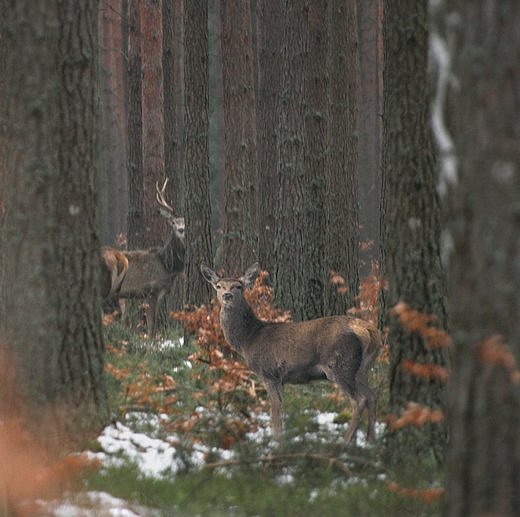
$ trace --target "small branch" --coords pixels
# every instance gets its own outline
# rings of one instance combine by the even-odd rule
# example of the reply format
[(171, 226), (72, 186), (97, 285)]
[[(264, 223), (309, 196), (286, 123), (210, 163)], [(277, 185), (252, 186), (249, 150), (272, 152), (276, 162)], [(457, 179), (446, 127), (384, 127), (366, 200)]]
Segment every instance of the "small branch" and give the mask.
[(344, 463), (333, 457), (315, 453), (289, 453), (285, 454), (273, 455), (247, 459), (227, 460), (204, 464), (203, 469), (213, 469), (222, 467), (234, 466), (257, 463), (275, 463), (283, 461), (291, 460), (306, 459), (326, 463), (335, 468), (349, 478), (353, 475), (350, 469)]

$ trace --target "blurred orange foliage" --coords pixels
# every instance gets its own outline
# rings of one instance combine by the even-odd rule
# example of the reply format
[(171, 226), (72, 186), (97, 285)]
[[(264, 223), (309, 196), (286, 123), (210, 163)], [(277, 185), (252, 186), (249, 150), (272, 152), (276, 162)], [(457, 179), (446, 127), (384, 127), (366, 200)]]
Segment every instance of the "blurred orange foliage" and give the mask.
[(445, 415), (442, 410), (435, 410), (414, 402), (408, 402), (406, 408), (400, 416), (390, 415), (387, 418), (391, 428), (394, 431), (410, 425), (421, 427), (429, 423), (438, 423), (444, 421)]
[(391, 314), (397, 317), (401, 325), (409, 331), (420, 335), (425, 341), (428, 347), (433, 348), (442, 348), (452, 346), (452, 341), (451, 336), (446, 332), (431, 325), (436, 323), (437, 319), (434, 315), (429, 315), (413, 309), (407, 304), (401, 301), (394, 306), (390, 311)]
[(406, 488), (401, 486), (394, 482), (389, 482), (387, 485), (388, 490), (394, 493), (407, 497), (421, 500), (427, 503), (431, 503), (435, 501), (439, 500), (443, 497), (444, 493), (444, 488), (418, 489)]
[(58, 459), (52, 454), (40, 445), (36, 439), (25, 431), (19, 419), (15, 418), (10, 418), (0, 423), (0, 508), (9, 509), (9, 514), (26, 516), (37, 515), (40, 511), (34, 503), (36, 499), (56, 497), (68, 489), (73, 481), (78, 479), (85, 470), (97, 469), (100, 465), (98, 461), (90, 459), (85, 455), (71, 455)]

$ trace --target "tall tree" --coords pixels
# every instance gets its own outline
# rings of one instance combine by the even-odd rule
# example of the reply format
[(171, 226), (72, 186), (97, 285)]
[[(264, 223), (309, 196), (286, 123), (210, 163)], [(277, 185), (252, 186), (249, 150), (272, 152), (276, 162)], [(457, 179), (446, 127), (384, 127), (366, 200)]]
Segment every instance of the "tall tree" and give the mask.
[(358, 140), (359, 202), (360, 209), (359, 218), (361, 247), (360, 251), (361, 267), (361, 274), (370, 274), (372, 258), (377, 260), (379, 235), (379, 222), (380, 186), (382, 125), (381, 121), (382, 103), (382, 76), (383, 72), (382, 37), (383, 0), (375, 0), (368, 2), (364, 0), (357, 0), (358, 10), (359, 53), (360, 57), (359, 63), (359, 115), (357, 127)]
[(328, 88), (328, 71), (324, 65), (327, 61), (329, 41), (329, 35), (327, 19), (327, 3), (320, 0), (311, 0), (308, 4), (306, 30), (307, 46), (305, 54), (303, 102), (304, 139), (303, 196), (300, 207), (305, 231), (305, 240), (300, 250), (304, 279), (300, 296), (304, 298), (302, 318), (310, 319), (322, 316), (324, 312), (324, 295), (325, 285), (328, 281), (328, 276), (325, 270), (326, 224), (325, 196), (326, 188), (328, 143), (327, 138), (327, 128), (329, 123)]
[(251, 7), (250, 2), (237, 2), (233, 0), (221, 0), (220, 5), (222, 32), (222, 47), (225, 135), (225, 200), (226, 198), (222, 244), (222, 254), (226, 269), (231, 274), (238, 274), (258, 259), (257, 203), (256, 180), (257, 176), (256, 157), (256, 119), (253, 65), (253, 49)]
[[(427, 74), (428, 17), (426, 0), (398, 0), (385, 4), (384, 34), (385, 56), (384, 83), (382, 196), (381, 203), (381, 262), (384, 276), (390, 285), (385, 296), (383, 309), (389, 311), (399, 302), (404, 302), (412, 309), (436, 318), (436, 326), (446, 329), (445, 290), (445, 277), (440, 258), (440, 209), (435, 187), (436, 173), (429, 116), (430, 96)], [(383, 312), (387, 318), (391, 358), (390, 371), (390, 410), (399, 415), (410, 400), (436, 409), (443, 406), (444, 385), (440, 380), (412, 375), (403, 365), (405, 361), (432, 365), (445, 366), (447, 361), (446, 352), (438, 347), (431, 348), (420, 333), (409, 331), (399, 324), (396, 317)], [(408, 428), (389, 436), (390, 451), (396, 459), (406, 452), (417, 459), (431, 455), (432, 451), (439, 457), (444, 447), (444, 430), (440, 424), (427, 425), (419, 436)]]
[(203, 261), (207, 264), (212, 263), (212, 251), (210, 227), (211, 215), (209, 191), (208, 108), (208, 6), (205, 0), (191, 0), (185, 4), (184, 19), (184, 31), (185, 41), (184, 50), (185, 108), (184, 114), (185, 142), (184, 190), (187, 201), (185, 211), (187, 232), (185, 298), (185, 302), (191, 304), (206, 303), (210, 298), (210, 291), (200, 272), (200, 265)]
[(124, 58), (125, 52), (124, 45), (121, 0), (107, 0), (100, 8), (99, 16), (100, 20), (100, 73), (101, 86), (100, 90), (101, 104), (101, 135), (100, 148), (102, 160), (100, 164), (102, 185), (100, 202), (102, 230), (102, 242), (113, 244), (117, 236), (126, 232), (127, 203), (128, 199), (126, 143), (127, 137), (126, 132), (125, 65)]
[[(176, 215), (182, 216), (184, 212), (183, 173), (182, 167), (183, 161), (183, 144), (182, 140), (183, 124), (183, 35), (182, 26), (183, 0), (163, 2), (163, 84), (164, 106), (164, 160), (165, 176), (170, 179), (167, 190), (167, 198), (176, 211)], [(162, 320), (170, 321), (169, 314), (172, 310), (181, 310), (183, 305), (184, 288), (183, 281), (183, 275), (177, 275), (163, 308)]]
[(1, 410), (17, 412), (30, 430), (36, 430), (40, 438), (55, 446), (82, 440), (88, 432), (97, 431), (108, 416), (105, 386), (103, 380), (103, 352), (98, 289), (99, 249), (96, 212), (98, 102), (98, 43), (97, 24), (98, 4), (96, 0), (36, 2), (31, 0), (18, 2), (2, 10), (6, 18), (1, 40), (8, 50), (4, 73), (6, 85), (7, 142), (2, 146), (7, 172), (5, 179), (5, 214), (1, 254), (4, 258), (4, 280), (0, 288), (1, 304), (4, 308), (0, 325), (0, 345), (9, 362), (10, 384), (2, 376)]
[(128, 59), (128, 106), (127, 110), (128, 138), (128, 180), (129, 192), (127, 229), (128, 247), (132, 249), (144, 247), (145, 243), (144, 229), (145, 225), (143, 178), (142, 103), (142, 72), (141, 43), (141, 25), (140, 4), (139, 0), (127, 0), (128, 11), (127, 15), (128, 23), (127, 37)]
[[(327, 179), (326, 218), (325, 295), (325, 312), (329, 314), (341, 314), (354, 305), (358, 294), (359, 280), (358, 264), (359, 260), (359, 226), (357, 185), (358, 156), (357, 121), (358, 107), (357, 99), (359, 87), (359, 65), (357, 27), (357, 8), (356, 1), (335, 0), (329, 5), (328, 20), (330, 35), (330, 44), (327, 59), (327, 67), (330, 80), (329, 93), (328, 158), (326, 174)], [(335, 273), (343, 277), (342, 289), (336, 284), (331, 282), (330, 273)]]
[(458, 180), (448, 200), (448, 228), (454, 245), (450, 265), (449, 304), (455, 347), (450, 393), (450, 443), (448, 451), (446, 486), (446, 515), (498, 515), (506, 517), (516, 515), (520, 504), (520, 393), (519, 377), (520, 351), (520, 298), (518, 294), (518, 282), (520, 278), (520, 126), (517, 119), (520, 109), (520, 4), (514, 0), (505, 0), (495, 3), (464, 0), (451, 4), (451, 21), (455, 13), (460, 23), (451, 26), (450, 40), (454, 42), (452, 69), (459, 83), (449, 96), (453, 111), (452, 130), (458, 161)]
[(284, 37), (281, 8), (282, 2), (272, 2), (268, 0), (258, 0), (256, 12), (256, 49), (257, 53), (256, 66), (256, 84), (257, 156), (258, 178), (257, 202), (258, 212), (258, 257), (262, 268), (269, 271), (273, 271), (276, 258), (273, 253), (274, 247), (275, 228), (278, 223), (273, 210), (273, 203), (277, 195), (277, 113), (273, 106), (277, 106), (281, 76), (281, 43)]
[(141, 20), (140, 27), (142, 79), (142, 126), (143, 166), (144, 217), (145, 231), (144, 245), (149, 246), (161, 244), (165, 241), (165, 236), (168, 231), (164, 220), (157, 211), (156, 196), (156, 183), (161, 181), (165, 177), (164, 154), (164, 106), (163, 83), (163, 65), (162, 0), (140, 0), (140, 14)]
[(273, 269), (273, 278), (276, 300), (279, 305), (292, 311), (294, 319), (299, 320), (304, 318), (306, 314), (303, 283), (306, 282), (306, 272), (303, 268), (303, 248), (305, 244), (306, 230), (303, 214), (304, 192), (302, 182), (304, 171), (304, 130), (303, 91), (305, 64), (304, 50), (307, 43), (307, 11), (305, 3), (289, 0), (282, 5), (281, 18), (283, 22), (282, 30), (284, 35), (282, 46), (281, 86), (275, 109), (278, 115), (277, 130), (278, 137), (277, 150), (278, 157), (276, 195), (273, 212), (276, 223), (273, 254), (276, 258)]

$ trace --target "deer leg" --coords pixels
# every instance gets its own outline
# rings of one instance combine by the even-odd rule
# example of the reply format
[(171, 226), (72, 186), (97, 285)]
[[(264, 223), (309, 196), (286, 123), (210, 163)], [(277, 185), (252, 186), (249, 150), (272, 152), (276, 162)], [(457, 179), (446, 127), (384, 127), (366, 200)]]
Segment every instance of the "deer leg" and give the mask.
[(157, 296), (154, 292), (149, 298), (147, 306), (145, 310), (145, 316), (148, 334), (148, 337), (152, 339), (155, 335), (156, 315), (157, 309), (156, 311), (157, 303)]
[(358, 388), (356, 380), (352, 375), (345, 374), (345, 370), (337, 371), (336, 369), (332, 370), (323, 370), (327, 376), (327, 378), (333, 382), (337, 382), (342, 390), (349, 398), (354, 410), (348, 429), (346, 436), (346, 441), (347, 445), (355, 435), (358, 429), (362, 413), (367, 405), (367, 401), (364, 395), (356, 388)]
[(281, 435), (283, 426), (282, 424), (283, 412), (283, 402), (282, 387), (281, 383), (274, 381), (265, 381), (265, 385), (271, 405), (271, 424), (274, 437), (278, 438)]
[(148, 328), (149, 337), (153, 339), (155, 336), (156, 328), (158, 319), (159, 309), (163, 299), (166, 294), (169, 290), (162, 289), (157, 293), (152, 294), (149, 300), (148, 308), (146, 312), (147, 330)]
[(375, 439), (375, 428), (376, 406), (376, 398), (375, 394), (371, 388), (370, 388), (366, 379), (362, 379), (358, 381), (358, 390), (362, 394), (365, 401), (365, 405), (367, 409), (368, 417), (367, 436), (367, 440), (372, 443)]
[(354, 411), (346, 436), (346, 443), (348, 444), (355, 436), (357, 432), (362, 414), (365, 408), (367, 403), (365, 397), (360, 397), (362, 398), (350, 399), (354, 407)]

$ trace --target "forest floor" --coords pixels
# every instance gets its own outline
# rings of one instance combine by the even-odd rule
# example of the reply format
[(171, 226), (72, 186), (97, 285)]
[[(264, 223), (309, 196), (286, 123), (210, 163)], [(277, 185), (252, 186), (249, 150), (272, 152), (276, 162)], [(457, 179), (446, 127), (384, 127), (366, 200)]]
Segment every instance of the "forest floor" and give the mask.
[[(440, 514), (438, 503), (427, 503), (419, 497), (405, 497), (393, 488), (393, 474), (386, 470), (382, 457), (385, 424), (378, 422), (376, 444), (366, 444), (364, 421), (355, 441), (345, 448), (344, 438), (349, 416), (344, 410), (348, 403), (336, 388), (325, 382), (302, 386), (287, 386), (285, 392), (286, 417), (284, 439), (279, 443), (273, 440), (269, 426), (268, 405), (262, 387), (249, 377), (240, 387), (224, 373), (211, 369), (197, 353), (197, 345), (174, 336), (154, 343), (148, 343), (124, 331), (116, 324), (107, 334), (108, 349), (107, 360), (108, 386), (113, 415), (112, 421), (89, 446), (86, 452), (89, 458), (99, 460), (100, 468), (83, 476), (80, 483), (56, 500), (38, 502), (42, 515), (64, 516), (215, 516), (284, 515), (428, 516)], [(425, 480), (425, 486), (430, 486), (432, 480)]]

